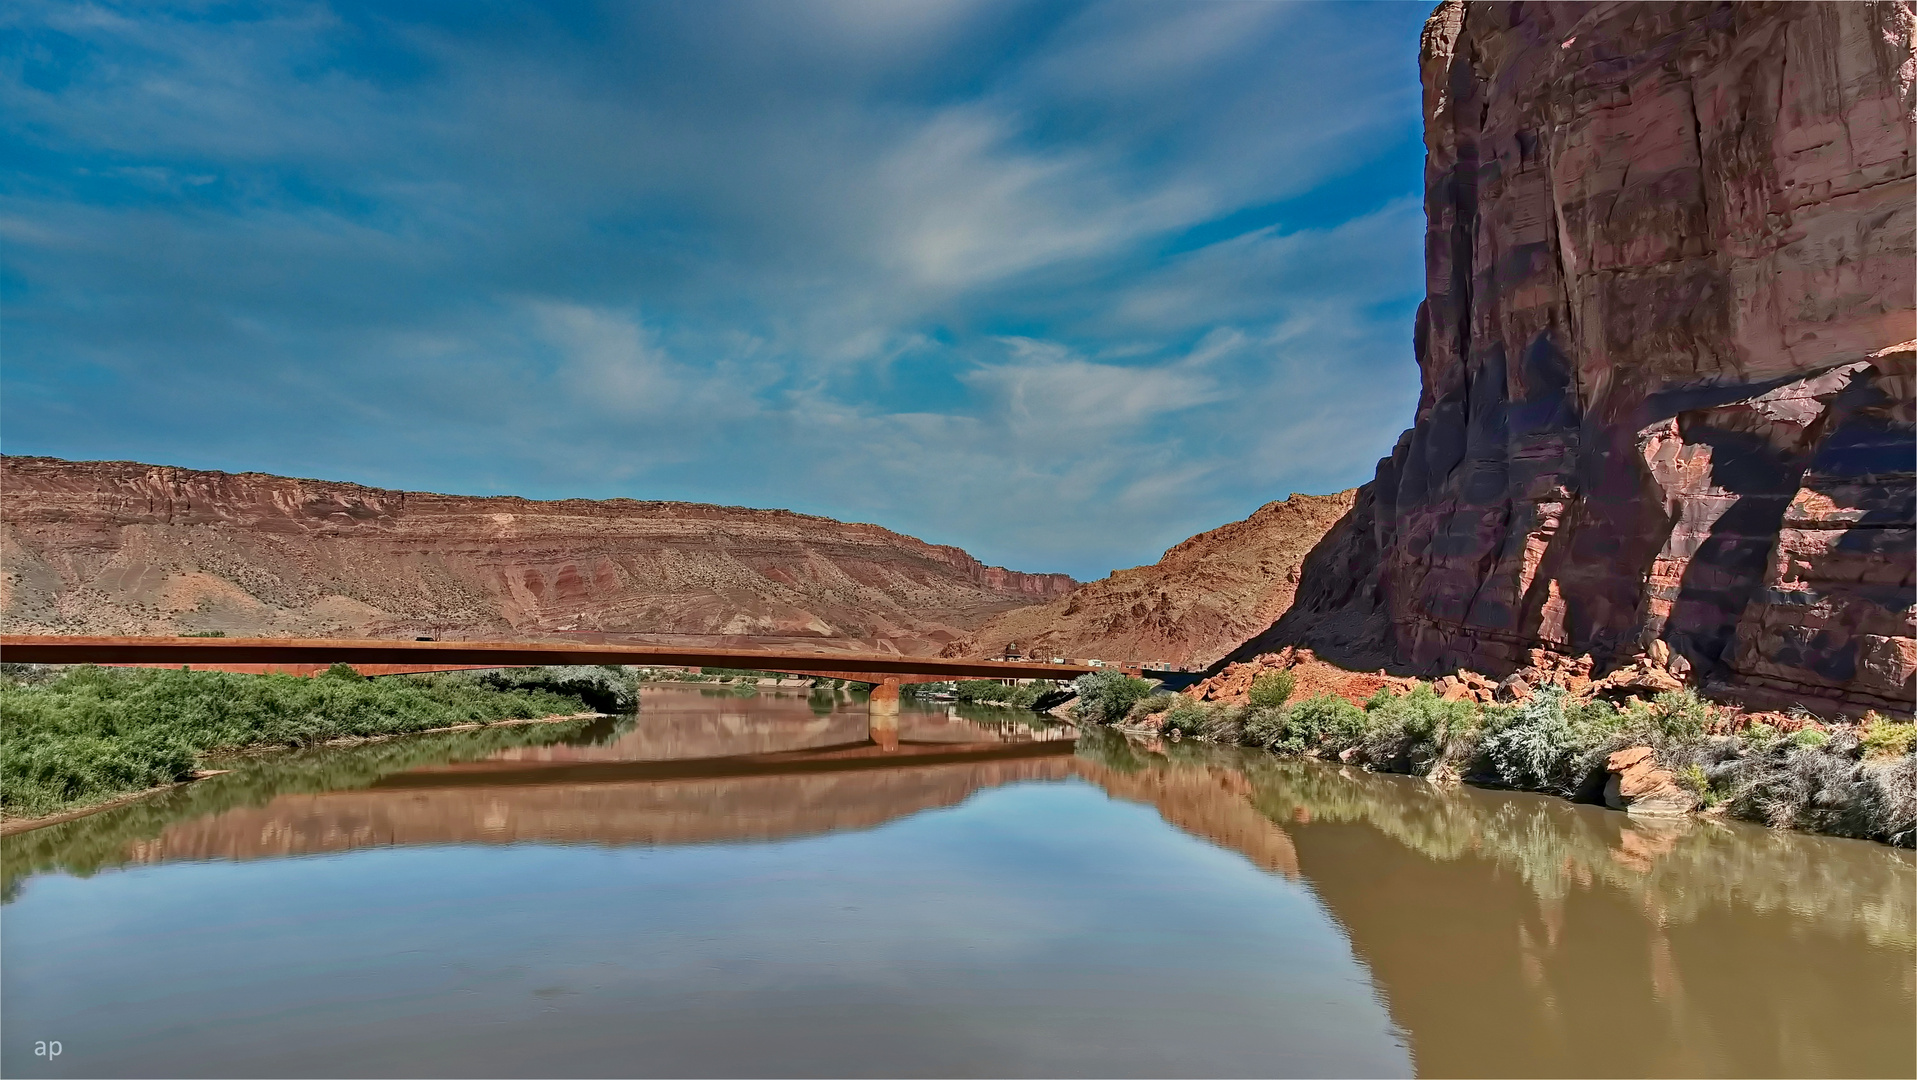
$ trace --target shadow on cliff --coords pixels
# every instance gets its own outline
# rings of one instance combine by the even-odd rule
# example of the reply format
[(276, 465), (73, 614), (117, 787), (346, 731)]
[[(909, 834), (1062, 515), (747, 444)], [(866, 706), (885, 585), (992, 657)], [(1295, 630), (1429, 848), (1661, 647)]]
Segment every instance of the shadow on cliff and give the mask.
[[(1207, 673), (1216, 673), (1228, 665), (1293, 646), (1310, 648), (1320, 659), (1354, 670), (1383, 670), (1392, 675), (1410, 676), (1422, 673), (1396, 655), (1391, 645), (1389, 620), (1378, 592), (1379, 554), (1375, 528), (1374, 482), (1362, 488), (1351, 510), (1341, 517), (1310, 551), (1301, 566), (1299, 587), (1291, 607), (1275, 622), (1212, 665)], [(1382, 475), (1388, 460), (1379, 464)]]

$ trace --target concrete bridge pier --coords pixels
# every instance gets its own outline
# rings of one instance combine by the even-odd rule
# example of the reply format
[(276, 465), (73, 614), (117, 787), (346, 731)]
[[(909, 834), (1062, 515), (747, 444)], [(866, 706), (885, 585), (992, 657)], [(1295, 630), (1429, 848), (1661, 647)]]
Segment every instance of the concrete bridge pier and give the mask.
[(895, 677), (885, 677), (873, 684), (868, 700), (868, 733), (871, 740), (886, 751), (897, 751), (899, 744), (900, 678)]
[(896, 751), (899, 747), (900, 688), (903, 683), (918, 683), (941, 680), (939, 675), (888, 674), (852, 671), (821, 671), (814, 674), (827, 675), (848, 681), (868, 684), (871, 688), (868, 698), (868, 734), (870, 739), (885, 751)]

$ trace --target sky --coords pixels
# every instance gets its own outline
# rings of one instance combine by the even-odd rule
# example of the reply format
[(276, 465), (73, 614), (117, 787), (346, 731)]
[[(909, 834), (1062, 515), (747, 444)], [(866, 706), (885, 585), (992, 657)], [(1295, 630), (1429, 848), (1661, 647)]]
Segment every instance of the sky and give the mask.
[(1428, 4), (855, 2), (123, 4), (10, 0), (0, 23), (0, 451), (304, 476), (450, 493), (684, 500), (793, 510), (879, 524), (1018, 569), (1096, 578), (1295, 492), (1326, 493), (1363, 483), (1411, 418), (1419, 385), (1410, 340), (1422, 283), (1422, 155), (1416, 47)]

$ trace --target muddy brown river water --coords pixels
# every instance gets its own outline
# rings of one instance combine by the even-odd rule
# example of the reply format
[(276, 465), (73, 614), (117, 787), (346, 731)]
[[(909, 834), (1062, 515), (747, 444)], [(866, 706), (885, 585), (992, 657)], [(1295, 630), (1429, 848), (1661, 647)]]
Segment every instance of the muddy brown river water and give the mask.
[(648, 688), (639, 715), (581, 726), (502, 728), (265, 759), (162, 797), (0, 841), (0, 1070), (9, 1076), (868, 1076), (1917, 1076), (1917, 870), (1908, 851), (1727, 823), (1654, 824), (1541, 796), (1462, 789), (1190, 744), (1146, 745), (1003, 711), (905, 705), (895, 750), (871, 742), (862, 701), (778, 693), (741, 697), (688, 687)]

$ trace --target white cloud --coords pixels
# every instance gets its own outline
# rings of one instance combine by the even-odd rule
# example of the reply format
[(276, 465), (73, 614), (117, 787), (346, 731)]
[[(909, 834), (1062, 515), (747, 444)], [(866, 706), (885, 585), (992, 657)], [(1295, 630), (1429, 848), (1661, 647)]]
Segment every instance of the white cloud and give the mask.
[(967, 383), (986, 392), (1004, 423), (1026, 431), (1043, 442), (1117, 436), (1130, 432), (1147, 419), (1217, 401), (1222, 395), (1202, 370), (1204, 357), (1156, 366), (1133, 366), (1097, 363), (1077, 357), (1062, 343), (1007, 338), (1014, 357), (1012, 362), (982, 366), (962, 377)]
[(579, 305), (547, 301), (532, 304), (533, 313), (544, 335), (563, 351), (563, 377), (581, 403), (632, 416), (646, 416), (679, 407), (684, 389), (679, 372), (638, 320)]

